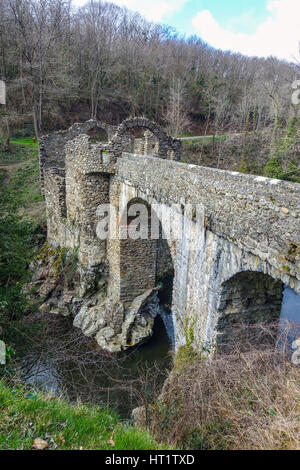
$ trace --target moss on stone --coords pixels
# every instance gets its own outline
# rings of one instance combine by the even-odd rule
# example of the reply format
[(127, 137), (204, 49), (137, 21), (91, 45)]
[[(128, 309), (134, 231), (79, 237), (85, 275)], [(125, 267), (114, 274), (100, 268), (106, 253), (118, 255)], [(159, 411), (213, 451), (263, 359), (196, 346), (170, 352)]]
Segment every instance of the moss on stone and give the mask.
[(54, 247), (52, 246), (46, 241), (41, 248), (37, 254), (34, 259), (35, 263), (39, 263), (40, 262), (45, 265), (49, 263), (49, 262), (53, 260), (52, 266), (58, 276), (60, 272), (63, 264), (63, 262), (66, 249), (59, 247)]

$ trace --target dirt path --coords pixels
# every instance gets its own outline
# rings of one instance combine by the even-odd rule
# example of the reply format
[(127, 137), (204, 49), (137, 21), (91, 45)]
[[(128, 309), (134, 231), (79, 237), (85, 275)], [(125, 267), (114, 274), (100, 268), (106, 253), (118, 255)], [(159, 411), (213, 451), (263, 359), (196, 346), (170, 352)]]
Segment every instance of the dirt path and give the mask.
[[(183, 137), (179, 137), (178, 139), (183, 141), (188, 140), (200, 140), (208, 138), (213, 138), (214, 136), (217, 140), (220, 137), (224, 137), (224, 135), (218, 136), (220, 135), (214, 135), (216, 136), (210, 135), (203, 135), (199, 136), (195, 136)], [(226, 134), (227, 137), (232, 136), (237, 136), (242, 134), (238, 133), (229, 133), (231, 134)]]
[(4, 165), (0, 165), (0, 170), (4, 170), (8, 173), (7, 174), (3, 181), (2, 179), (2, 184), (3, 184), (7, 183), (10, 179), (12, 175), (13, 170), (19, 166), (20, 164), (20, 162), (17, 163)]

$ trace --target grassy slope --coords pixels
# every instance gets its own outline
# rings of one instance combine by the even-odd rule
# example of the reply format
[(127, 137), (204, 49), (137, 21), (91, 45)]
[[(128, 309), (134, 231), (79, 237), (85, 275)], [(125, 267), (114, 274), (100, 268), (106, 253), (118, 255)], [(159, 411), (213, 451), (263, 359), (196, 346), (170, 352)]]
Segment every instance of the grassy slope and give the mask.
[(22, 318), (27, 303), (26, 298), (22, 291), (22, 287), (28, 278), (28, 266), (38, 243), (44, 236), (41, 227), (45, 227), (45, 215), (44, 204), (40, 192), (37, 146), (12, 144), (12, 152), (6, 152), (0, 149), (0, 165), (2, 180), (0, 187), (0, 326), (4, 327), (4, 338), (9, 329), (5, 327), (10, 323), (11, 319)]
[[(52, 448), (69, 449), (82, 447), (86, 449), (154, 449), (159, 447), (148, 434), (119, 421), (117, 415), (109, 410), (104, 410), (86, 405), (71, 406), (63, 400), (53, 398), (34, 392), (29, 394), (20, 386), (9, 388), (0, 382), (0, 449), (30, 449), (35, 437), (44, 438)], [(5, 170), (0, 170), (0, 181), (6, 181), (0, 188), (0, 308), (4, 301), (7, 305), (3, 314), (7, 317), (22, 318), (22, 310), (29, 308), (22, 292), (22, 286), (27, 278), (27, 267), (35, 248), (37, 226), (45, 223), (44, 204), (40, 193), (39, 178), (39, 171), (36, 145), (28, 144), (22, 138), (20, 145), (15, 141), (12, 145), (12, 154), (0, 150), (0, 168), (4, 166)], [(0, 315), (0, 326), (4, 327), (5, 335), (1, 339), (7, 340), (16, 347), (14, 337), (9, 333), (11, 322)], [(114, 448), (107, 443), (113, 432)], [(58, 435), (64, 436), (61, 440)]]
[(50, 449), (87, 449), (142, 450), (162, 448), (151, 438), (149, 434), (119, 421), (117, 415), (110, 411), (93, 406), (79, 404), (71, 406), (64, 400), (34, 392), (29, 393), (20, 386), (8, 388), (0, 381), (0, 449), (10, 449), (14, 450), (21, 449), (30, 449), (35, 438), (40, 438), (48, 442)]

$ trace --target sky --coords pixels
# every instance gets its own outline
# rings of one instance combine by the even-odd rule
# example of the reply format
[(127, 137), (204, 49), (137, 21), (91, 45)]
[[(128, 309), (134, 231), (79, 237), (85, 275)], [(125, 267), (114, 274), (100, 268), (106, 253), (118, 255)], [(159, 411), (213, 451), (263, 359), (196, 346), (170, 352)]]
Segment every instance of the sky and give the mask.
[[(166, 24), (175, 28), (179, 32), (187, 36), (198, 35), (209, 44), (215, 48), (237, 52), (250, 56), (266, 57), (272, 55), (279, 58), (293, 61), (299, 59), (300, 25), (300, 0), (148, 0), (115, 0), (111, 2), (120, 6), (124, 6), (143, 15), (149, 20)], [(73, 0), (73, 4), (80, 6), (86, 3), (86, 0)]]

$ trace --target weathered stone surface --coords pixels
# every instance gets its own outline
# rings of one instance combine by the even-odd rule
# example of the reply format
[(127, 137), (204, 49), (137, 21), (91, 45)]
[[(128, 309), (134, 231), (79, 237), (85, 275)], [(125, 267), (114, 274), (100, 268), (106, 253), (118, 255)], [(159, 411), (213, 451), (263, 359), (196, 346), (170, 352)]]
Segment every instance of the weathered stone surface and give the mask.
[(147, 427), (147, 421), (146, 410), (144, 406), (140, 406), (142, 407), (138, 407), (132, 410), (132, 417), (134, 425), (139, 428), (144, 429)]
[(300, 364), (300, 349), (298, 349), (294, 352), (293, 353), (291, 358), (291, 362), (295, 365), (299, 366)]
[[(79, 276), (72, 299), (63, 297), (64, 286), (51, 287), (46, 285), (42, 288), (61, 309), (75, 315), (74, 323), (87, 334), (96, 337), (99, 344), (110, 351), (118, 351), (141, 341), (151, 333), (153, 316), (147, 306), (156, 306), (152, 291), (164, 275), (174, 274), (172, 311), (176, 348), (185, 343), (187, 334), (193, 337), (195, 349), (215, 342), (221, 330), (228, 335), (230, 327), (239, 316), (252, 322), (278, 317), (283, 283), (300, 293), (300, 258), (299, 205), (300, 185), (267, 178), (179, 163), (180, 143), (166, 135), (159, 126), (143, 118), (125, 120), (104, 143), (93, 144), (86, 133), (96, 124), (75, 125), (70, 130), (42, 139), (40, 150), (41, 171), (47, 210), (48, 238), (51, 245), (55, 244), (77, 253), (78, 261), (75, 274)], [(147, 207), (153, 208), (161, 227), (160, 240), (125, 240), (115, 239), (99, 240), (95, 232), (98, 219), (97, 206), (110, 203), (115, 208), (119, 226), (125, 209), (136, 200), (143, 201)], [(197, 205), (203, 209), (197, 224), (194, 219), (193, 210)], [(43, 280), (46, 272), (38, 274), (37, 281)]]
[[(125, 313), (124, 318), (121, 323), (118, 323), (115, 327), (112, 335), (112, 328), (107, 327), (99, 331), (96, 336), (96, 340), (100, 346), (112, 352), (117, 352), (138, 344), (148, 338), (152, 335), (153, 324), (157, 311), (157, 299), (156, 292), (149, 290), (142, 295), (134, 299), (129, 309)], [(110, 325), (114, 325), (114, 321), (110, 321)]]
[(300, 366), (300, 338), (297, 338), (292, 344), (292, 348), (294, 351), (291, 357), (291, 362), (296, 365), (299, 366)]
[(124, 312), (124, 305), (120, 302), (114, 302), (110, 297), (101, 303), (92, 304), (88, 301), (86, 301), (74, 319), (73, 325), (82, 329), (83, 333), (87, 336), (95, 337), (98, 343), (102, 348), (112, 352), (118, 352), (141, 342), (152, 334), (153, 323), (157, 312), (157, 291), (151, 289), (135, 299), (128, 310)]
[(101, 330), (105, 329), (109, 325), (113, 326), (114, 335), (121, 331), (121, 325), (123, 321), (124, 313), (124, 308), (122, 303), (118, 302), (113, 302), (112, 299), (107, 299), (103, 302), (95, 305), (90, 305), (90, 303), (86, 302), (74, 319), (74, 326), (81, 328), (85, 335), (90, 336), (94, 336)]

